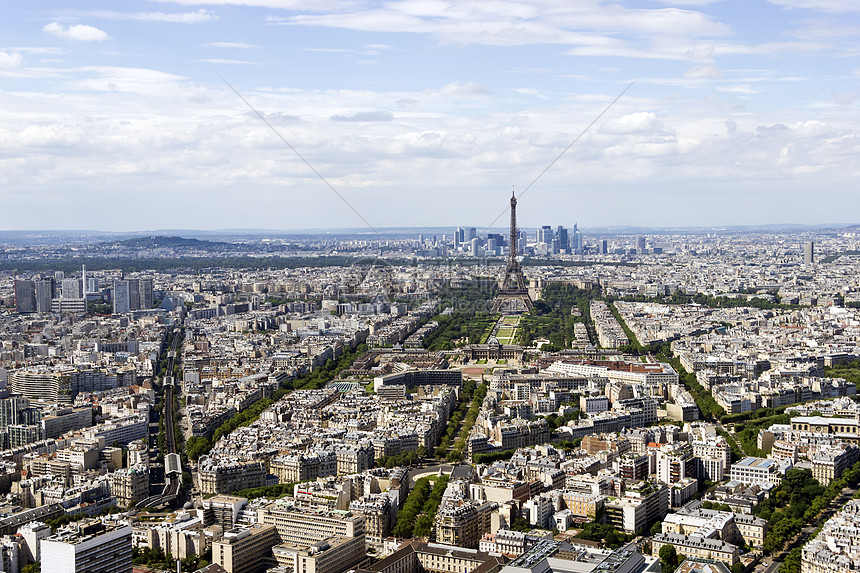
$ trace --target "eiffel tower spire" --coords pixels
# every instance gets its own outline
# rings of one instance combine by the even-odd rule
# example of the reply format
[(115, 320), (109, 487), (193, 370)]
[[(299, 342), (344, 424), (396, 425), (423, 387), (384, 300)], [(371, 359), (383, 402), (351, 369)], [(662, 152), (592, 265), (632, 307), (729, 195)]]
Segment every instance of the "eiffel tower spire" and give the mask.
[(510, 202), (511, 207), (510, 224), (510, 240), (508, 258), (505, 275), (493, 304), (492, 311), (509, 313), (516, 312), (522, 312), (530, 310), (533, 306), (525, 282), (518, 256), (518, 231), (516, 221), (516, 211), (517, 199), (513, 190)]

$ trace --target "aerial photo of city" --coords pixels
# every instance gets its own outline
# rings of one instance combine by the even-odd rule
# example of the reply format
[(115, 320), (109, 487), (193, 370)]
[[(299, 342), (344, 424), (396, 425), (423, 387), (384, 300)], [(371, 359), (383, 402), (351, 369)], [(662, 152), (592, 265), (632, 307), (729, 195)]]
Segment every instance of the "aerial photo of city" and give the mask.
[(860, 573), (860, 6), (846, 0), (425, 0), (47, 0), (5, 5), (0, 38), (0, 573)]

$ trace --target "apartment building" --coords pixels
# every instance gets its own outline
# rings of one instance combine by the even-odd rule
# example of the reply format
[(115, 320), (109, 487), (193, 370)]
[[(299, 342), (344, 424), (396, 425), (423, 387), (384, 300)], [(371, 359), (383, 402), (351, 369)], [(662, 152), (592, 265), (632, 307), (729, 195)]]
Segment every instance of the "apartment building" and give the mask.
[(647, 481), (630, 484), (620, 497), (609, 496), (605, 503), (607, 522), (615, 527), (628, 533), (633, 533), (647, 530), (654, 522), (662, 520), (668, 514), (669, 504), (669, 488), (664, 484), (659, 484)]
[(203, 495), (226, 494), (246, 489), (265, 486), (267, 473), (265, 462), (246, 462), (235, 460), (215, 460), (208, 458), (201, 461), (198, 470), (198, 485)]
[(487, 502), (479, 505), (470, 500), (461, 500), (454, 502), (446, 502), (443, 498), (443, 502), (439, 508), (434, 522), (437, 541), (445, 544), (474, 549), (478, 547), (481, 537), (490, 530), (492, 512), (499, 506), (494, 502)]
[(739, 550), (738, 546), (719, 539), (702, 537), (697, 535), (687, 535), (672, 533), (660, 533), (652, 537), (652, 556), (659, 556), (660, 549), (666, 545), (674, 546), (678, 554), (683, 554), (689, 558), (708, 559), (723, 562), (730, 567), (739, 561)]
[(844, 573), (857, 571), (860, 560), (860, 500), (851, 500), (833, 517), (828, 520), (816, 537), (803, 546), (801, 557), (801, 573)]

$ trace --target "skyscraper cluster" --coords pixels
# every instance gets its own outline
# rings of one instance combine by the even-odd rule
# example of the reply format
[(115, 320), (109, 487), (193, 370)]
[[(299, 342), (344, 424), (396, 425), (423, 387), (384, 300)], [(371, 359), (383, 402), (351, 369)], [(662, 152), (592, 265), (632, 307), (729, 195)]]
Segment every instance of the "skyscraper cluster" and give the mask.
[(153, 294), (152, 279), (127, 279), (114, 281), (113, 286), (113, 309), (114, 313), (124, 313), (143, 308), (151, 308), (153, 304)]
[[(102, 300), (99, 291), (99, 278), (87, 278), (86, 268), (83, 266), (80, 278), (68, 277), (61, 270), (50, 276), (44, 275), (31, 279), (15, 279), (14, 284), (14, 305), (17, 313), (87, 313), (87, 300)], [(154, 300), (152, 278), (117, 280), (112, 282), (111, 289), (111, 298), (113, 302), (113, 311), (118, 314), (135, 310), (152, 308)]]
[(95, 285), (97, 291), (99, 281), (92, 279), (86, 280), (86, 267), (82, 267), (81, 278), (66, 278), (64, 272), (58, 272), (51, 276), (44, 276), (31, 280), (16, 280), (14, 286), (16, 312), (22, 313), (75, 312), (86, 312), (86, 299), (87, 287)]
[(537, 232), (536, 239), (535, 254), (541, 255), (567, 253), (581, 254), (583, 250), (583, 236), (576, 223), (571, 231), (563, 226), (559, 226), (553, 231), (552, 227), (548, 225), (542, 226)]

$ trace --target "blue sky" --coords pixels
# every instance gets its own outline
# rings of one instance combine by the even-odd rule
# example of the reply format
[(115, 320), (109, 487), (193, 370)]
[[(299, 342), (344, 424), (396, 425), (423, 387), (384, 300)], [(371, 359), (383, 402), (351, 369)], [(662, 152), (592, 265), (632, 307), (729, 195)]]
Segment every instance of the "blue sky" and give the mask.
[(224, 82), (229, 82), (366, 220), (376, 227), (465, 224), (485, 227), (505, 208), (512, 185), (522, 191), (635, 79), (635, 84), (519, 200), (522, 225), (555, 224), (657, 226), (859, 222), (860, 114), (860, 4), (844, 0), (652, 1), (545, 0), (393, 1), (183, 0), (149, 1), (8, 3), (0, 27), (0, 227), (8, 229), (304, 228), (361, 226), (361, 220)]

